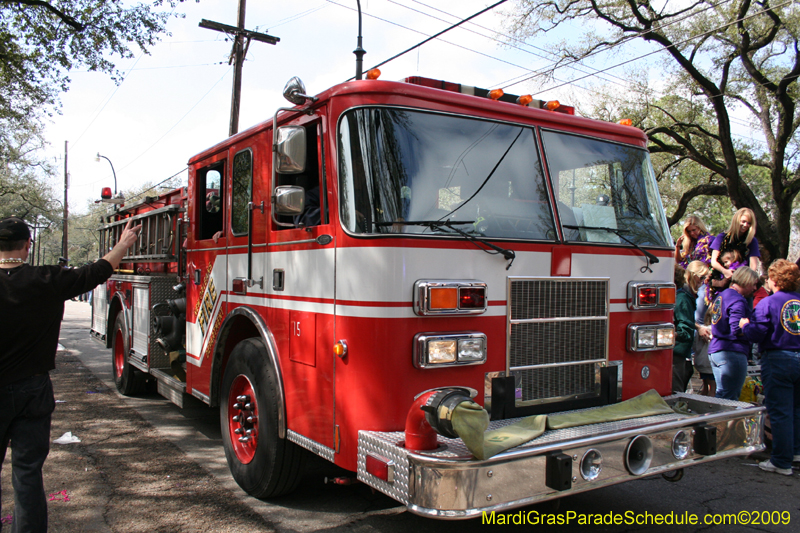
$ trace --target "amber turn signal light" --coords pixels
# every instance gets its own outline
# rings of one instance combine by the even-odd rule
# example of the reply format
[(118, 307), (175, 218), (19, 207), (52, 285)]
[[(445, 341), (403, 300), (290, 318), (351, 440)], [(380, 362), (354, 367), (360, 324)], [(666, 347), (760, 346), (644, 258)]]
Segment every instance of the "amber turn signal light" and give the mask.
[(441, 309), (458, 309), (458, 289), (454, 287), (449, 288), (430, 288), (430, 310)]

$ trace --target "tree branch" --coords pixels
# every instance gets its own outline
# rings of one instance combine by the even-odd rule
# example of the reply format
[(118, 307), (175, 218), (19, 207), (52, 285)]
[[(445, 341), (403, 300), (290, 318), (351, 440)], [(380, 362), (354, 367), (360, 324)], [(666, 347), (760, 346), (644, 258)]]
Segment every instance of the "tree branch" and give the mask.
[(53, 13), (74, 30), (80, 32), (84, 30), (85, 26), (69, 15), (61, 11), (50, 3), (43, 0), (0, 0), (5, 4), (18, 4), (36, 7), (42, 7)]
[[(666, 127), (659, 127), (648, 130), (647, 133), (650, 138), (650, 142), (655, 144), (660, 150), (678, 155), (687, 155), (693, 160), (712, 171), (723, 176), (727, 177), (727, 170), (726, 166), (701, 154), (690, 141), (671, 129)], [(675, 140), (681, 147), (671, 146), (653, 136), (657, 134), (663, 134)], [(674, 150), (678, 148), (678, 153)]]
[(696, 197), (701, 196), (723, 196), (727, 195), (727, 186), (720, 184), (715, 184), (708, 183), (698, 185), (683, 193), (678, 203), (676, 210), (671, 217), (668, 218), (668, 224), (670, 227), (678, 223), (685, 213), (689, 202)]

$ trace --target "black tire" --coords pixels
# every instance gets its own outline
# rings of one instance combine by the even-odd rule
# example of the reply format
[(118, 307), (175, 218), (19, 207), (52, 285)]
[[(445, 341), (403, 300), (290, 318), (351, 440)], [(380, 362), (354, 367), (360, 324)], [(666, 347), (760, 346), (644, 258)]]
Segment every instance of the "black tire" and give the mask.
[(278, 382), (265, 347), (261, 339), (251, 338), (241, 342), (233, 349), (224, 374), (221, 390), (220, 421), (225, 454), (232, 476), (243, 490), (256, 498), (265, 499), (278, 497), (294, 491), (301, 480), (308, 452), (295, 444), (278, 436)]
[(112, 357), (111, 362), (115, 385), (119, 393), (126, 396), (130, 396), (142, 393), (145, 389), (146, 381), (142, 375), (130, 365), (128, 361), (129, 347), (129, 341), (122, 313), (117, 315), (112, 336)]

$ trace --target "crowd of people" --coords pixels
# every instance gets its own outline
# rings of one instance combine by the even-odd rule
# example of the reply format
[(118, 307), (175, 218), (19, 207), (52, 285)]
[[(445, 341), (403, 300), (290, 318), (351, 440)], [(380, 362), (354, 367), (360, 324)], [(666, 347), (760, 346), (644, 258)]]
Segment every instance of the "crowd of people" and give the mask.
[(711, 235), (700, 217), (694, 215), (687, 218), (675, 249), (677, 291), (675, 309), (676, 344), (673, 353), (673, 392), (685, 392), (696, 368), (702, 380), (701, 394), (729, 400), (738, 400), (747, 376), (748, 364), (754, 360), (760, 361), (765, 403), (772, 428), (772, 450), (770, 459), (758, 464), (762, 470), (792, 476), (792, 462), (800, 462), (800, 292), (800, 266), (785, 259), (779, 259), (769, 264), (764, 275), (759, 274), (768, 262), (761, 259), (768, 254), (759, 249), (754, 212), (744, 207), (735, 213), (727, 231), (715, 236)]

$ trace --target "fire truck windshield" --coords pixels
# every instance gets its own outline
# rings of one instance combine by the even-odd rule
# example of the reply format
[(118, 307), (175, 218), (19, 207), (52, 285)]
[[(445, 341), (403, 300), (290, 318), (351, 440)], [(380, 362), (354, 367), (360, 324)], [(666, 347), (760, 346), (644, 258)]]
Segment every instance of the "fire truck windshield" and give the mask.
[[(415, 221), (471, 221), (469, 225), (458, 224), (459, 231), (478, 237), (527, 240), (556, 240), (557, 234), (534, 127), (391, 107), (363, 107), (345, 112), (339, 126), (340, 213), (343, 226), (354, 234), (453, 234), (440, 225), (403, 223)], [(561, 224), (579, 229), (564, 229), (564, 238), (569, 241), (598, 242), (627, 244), (614, 232), (589, 229), (599, 227), (623, 230), (629, 240), (639, 245), (666, 246), (670, 240), (646, 149), (544, 130), (543, 139)]]
[(669, 246), (670, 239), (648, 152), (641, 148), (545, 130), (542, 135), (547, 163), (558, 200), (559, 217), (565, 229), (565, 238), (569, 241), (624, 243), (626, 239), (638, 245)]
[(406, 221), (445, 221), (454, 219), (471, 221), (469, 225), (458, 227), (462, 231), (480, 237), (545, 240), (556, 239), (555, 225), (533, 129), (516, 125), (395, 108), (377, 107), (351, 110), (344, 115), (339, 128), (341, 211), (342, 224), (353, 233), (453, 234), (437, 224), (419, 225), (401, 224)]

